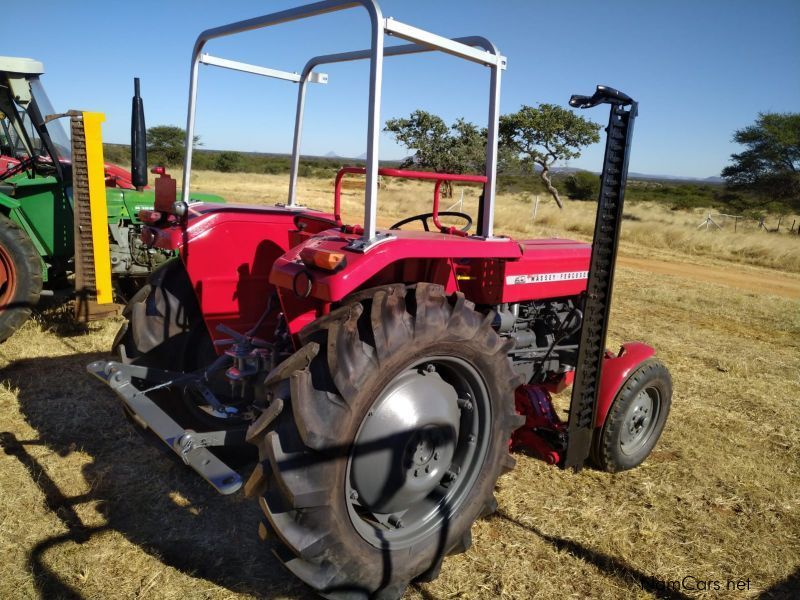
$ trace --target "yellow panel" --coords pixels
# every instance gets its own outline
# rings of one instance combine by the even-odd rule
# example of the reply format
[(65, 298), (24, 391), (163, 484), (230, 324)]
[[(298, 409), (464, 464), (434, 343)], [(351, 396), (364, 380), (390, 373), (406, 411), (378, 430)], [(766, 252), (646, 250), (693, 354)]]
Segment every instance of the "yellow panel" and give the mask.
[(111, 281), (111, 270), (108, 234), (108, 221), (104, 163), (102, 143), (102, 129), (101, 124), (105, 119), (104, 113), (83, 112), (83, 119), (86, 142), (87, 163), (92, 231), (93, 250), (95, 266), (95, 282), (97, 293), (97, 304), (109, 303), (113, 302), (113, 293)]

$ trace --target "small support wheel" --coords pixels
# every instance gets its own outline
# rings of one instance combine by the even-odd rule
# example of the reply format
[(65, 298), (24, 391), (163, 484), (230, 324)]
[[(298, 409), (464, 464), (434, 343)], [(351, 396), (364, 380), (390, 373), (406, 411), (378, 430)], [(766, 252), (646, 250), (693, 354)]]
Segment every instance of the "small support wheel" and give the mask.
[(672, 386), (671, 377), (666, 367), (656, 359), (649, 359), (638, 367), (619, 390), (612, 404), (603, 427), (595, 433), (592, 451), (592, 461), (597, 468), (610, 472), (618, 472), (636, 467), (646, 459), (656, 444), (663, 430), (671, 406)]

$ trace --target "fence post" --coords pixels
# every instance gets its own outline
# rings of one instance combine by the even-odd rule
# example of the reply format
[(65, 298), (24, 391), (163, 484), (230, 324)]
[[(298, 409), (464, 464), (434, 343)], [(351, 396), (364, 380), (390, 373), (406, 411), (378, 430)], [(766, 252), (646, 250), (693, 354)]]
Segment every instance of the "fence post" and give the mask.
[(534, 200), (532, 208), (533, 208), (532, 213), (532, 223), (534, 223), (537, 215), (539, 202), (539, 196), (538, 194), (534, 196)]

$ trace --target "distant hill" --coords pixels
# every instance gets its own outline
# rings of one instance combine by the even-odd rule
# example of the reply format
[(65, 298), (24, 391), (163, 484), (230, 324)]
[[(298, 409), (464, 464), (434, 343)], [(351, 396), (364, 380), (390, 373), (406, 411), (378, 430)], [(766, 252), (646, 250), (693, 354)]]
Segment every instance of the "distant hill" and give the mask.
[(328, 151), (324, 156), (324, 158), (328, 158), (344, 160), (350, 160), (365, 161), (367, 156), (365, 152), (355, 157), (350, 157), (341, 155), (333, 151)]
[[(629, 178), (639, 180), (667, 181), (682, 182), (700, 182), (712, 184), (720, 184), (725, 182), (720, 176), (713, 176), (704, 178), (696, 177), (690, 177), (670, 175), (664, 175), (650, 174), (635, 172), (629, 172)], [(584, 170), (571, 167), (558, 167), (551, 169), (554, 173), (562, 174), (569, 174)], [(592, 172), (599, 175), (599, 172), (591, 171)]]
[[(651, 174), (635, 172), (629, 172), (629, 178), (635, 180), (681, 182), (700, 182), (713, 185), (725, 183), (720, 176), (711, 176), (706, 178)], [(126, 164), (130, 159), (130, 150), (128, 144), (104, 143), (108, 161), (120, 164)], [(302, 159), (323, 159), (327, 161), (335, 161), (341, 163), (363, 163), (366, 159), (366, 152), (354, 157), (346, 157), (332, 150), (322, 155), (302, 155)], [(286, 153), (262, 152), (239, 152), (246, 156), (284, 159), (288, 161), (290, 155)], [(565, 175), (585, 170), (573, 167), (555, 167), (550, 170), (556, 174)], [(206, 148), (199, 148), (195, 150), (195, 154), (216, 155), (222, 151)], [(381, 164), (385, 166), (396, 166), (402, 163), (401, 159), (394, 160), (380, 160)], [(537, 171), (542, 170), (537, 166)], [(595, 171), (590, 171), (594, 173), (599, 174)]]
[(691, 177), (668, 175), (656, 175), (633, 172), (629, 172), (629, 178), (635, 179), (646, 180), (674, 181), (693, 182), (701, 182), (714, 184), (723, 183), (724, 181), (721, 177), (713, 176), (704, 178), (696, 177)]

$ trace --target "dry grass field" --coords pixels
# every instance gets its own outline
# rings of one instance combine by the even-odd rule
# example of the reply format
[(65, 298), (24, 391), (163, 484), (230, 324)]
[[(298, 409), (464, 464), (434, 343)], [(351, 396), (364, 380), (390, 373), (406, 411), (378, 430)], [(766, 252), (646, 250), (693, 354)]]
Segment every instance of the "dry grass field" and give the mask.
[[(501, 598), (797, 598), (800, 581), (800, 240), (783, 235), (696, 232), (703, 215), (672, 212), (647, 203), (631, 207), (624, 226), (622, 256), (617, 275), (609, 345), (636, 338), (654, 345), (672, 372), (675, 387), (672, 414), (655, 453), (640, 469), (620, 474), (562, 472), (526, 456), (518, 456), (517, 468), (498, 482), (498, 514), (475, 524), (470, 552), (447, 559), (438, 581), (409, 589), (407, 598), (427, 600)], [(278, 598), (305, 599), (313, 596), (278, 564), (256, 538), (257, 506), (240, 496), (222, 497), (186, 468), (146, 442), (130, 428), (110, 390), (86, 376), (84, 364), (107, 355), (119, 320), (78, 327), (56, 309), (40, 315), (0, 347), (0, 598)], [(505, 195), (499, 200), (498, 229), (516, 236), (591, 236), (592, 204), (569, 203), (561, 214), (544, 203), (533, 225), (527, 199)], [(243, 177), (197, 172), (197, 190), (220, 192), (231, 201), (247, 202), (284, 199), (276, 176)], [(382, 192), (381, 222), (429, 209), (429, 187), (392, 181)], [(300, 186), (302, 199), (326, 210), (332, 201), (332, 184), (311, 179)], [(357, 184), (346, 189), (345, 206), (350, 221), (359, 221)], [(475, 207), (475, 192), (467, 191), (464, 206)]]

